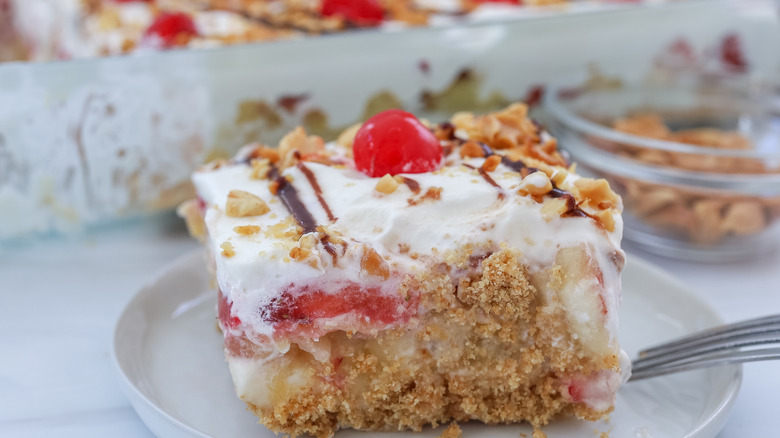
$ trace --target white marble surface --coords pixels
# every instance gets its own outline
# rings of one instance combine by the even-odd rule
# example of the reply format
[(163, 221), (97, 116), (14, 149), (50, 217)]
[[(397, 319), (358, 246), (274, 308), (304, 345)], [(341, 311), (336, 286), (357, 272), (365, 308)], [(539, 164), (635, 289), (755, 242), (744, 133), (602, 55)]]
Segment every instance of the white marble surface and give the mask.
[[(0, 249), (0, 437), (86, 437), (143, 438), (152, 436), (130, 406), (118, 387), (110, 355), (111, 338), (116, 318), (138, 288), (165, 264), (197, 246), (172, 218), (138, 224), (130, 224), (78, 237), (59, 239)], [(780, 253), (757, 261), (724, 265), (707, 265), (670, 261), (642, 254), (645, 258), (664, 267), (688, 283), (730, 322), (780, 311)], [(746, 364), (744, 383), (731, 418), (719, 438), (776, 436), (780, 423), (777, 407), (780, 403), (780, 362)]]

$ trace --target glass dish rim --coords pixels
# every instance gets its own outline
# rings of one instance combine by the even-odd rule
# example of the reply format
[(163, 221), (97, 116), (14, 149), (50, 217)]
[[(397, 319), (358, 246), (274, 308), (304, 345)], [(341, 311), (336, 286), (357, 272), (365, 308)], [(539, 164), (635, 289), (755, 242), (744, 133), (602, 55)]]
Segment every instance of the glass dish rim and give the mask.
[[(608, 128), (579, 116), (562, 102), (561, 96), (573, 88), (553, 84), (548, 86), (543, 98), (544, 107), (555, 121), (574, 131), (613, 142), (629, 144), (637, 147), (709, 157), (713, 156), (722, 157), (752, 159), (771, 159), (780, 160), (780, 151), (748, 150), (750, 151), (697, 146), (684, 143), (654, 139), (625, 133)], [(635, 90), (643, 88), (638, 86), (629, 86), (621, 90)], [(730, 175), (719, 173), (706, 173), (711, 176)]]

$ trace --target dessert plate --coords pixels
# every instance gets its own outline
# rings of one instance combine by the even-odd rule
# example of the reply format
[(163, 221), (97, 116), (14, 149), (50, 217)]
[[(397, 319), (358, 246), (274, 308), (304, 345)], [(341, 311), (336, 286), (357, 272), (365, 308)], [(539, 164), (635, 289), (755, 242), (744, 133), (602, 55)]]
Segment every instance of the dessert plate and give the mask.
[[(202, 251), (195, 251), (172, 263), (136, 295), (121, 315), (115, 331), (113, 354), (123, 388), (134, 408), (151, 431), (161, 438), (208, 437), (257, 438), (277, 436), (258, 424), (255, 417), (235, 395), (222, 349), (222, 337), (216, 327), (216, 292), (209, 287), (209, 279)], [(606, 421), (592, 423), (569, 418), (557, 420), (542, 429), (550, 438), (598, 437), (603, 431), (614, 437), (715, 437), (725, 423), (742, 381), (741, 365), (734, 365), (694, 371), (629, 383), (618, 394), (615, 410)], [(634, 257), (630, 257), (623, 275), (623, 306), (621, 310), (620, 338), (623, 348), (633, 357), (639, 349), (691, 332), (723, 323), (714, 311), (666, 273)], [(479, 436), (488, 438), (531, 436), (532, 428), (528, 425), (490, 426), (479, 423), (461, 424), (465, 436)], [(360, 437), (379, 435), (383, 437), (408, 437), (410, 433), (373, 433), (345, 430), (337, 433), (337, 438)], [(437, 437), (444, 428), (427, 430), (414, 436)]]

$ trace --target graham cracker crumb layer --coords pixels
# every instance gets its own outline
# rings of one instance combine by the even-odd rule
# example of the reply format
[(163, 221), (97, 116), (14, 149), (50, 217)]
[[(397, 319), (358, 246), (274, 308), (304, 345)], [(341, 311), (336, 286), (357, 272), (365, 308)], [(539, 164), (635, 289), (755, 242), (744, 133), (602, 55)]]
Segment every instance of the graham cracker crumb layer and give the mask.
[(332, 332), (319, 339), (319, 344), (331, 346), (329, 361), (318, 361), (312, 355), (294, 346), (284, 357), (295, 354), (296, 368), (305, 370), (310, 379), (300, 390), (290, 391), (284, 378), (270, 378), (269, 392), (289, 395), (270, 406), (258, 406), (251, 400), (245, 400), (263, 424), (273, 431), (294, 435), (332, 436), (340, 427), (366, 430), (420, 430), (427, 425), (435, 426), (452, 421), (481, 421), (488, 424), (528, 422), (538, 428), (560, 414), (571, 414), (590, 420), (599, 419), (610, 411), (596, 411), (581, 403), (575, 403), (564, 393), (566, 376), (577, 374), (584, 375), (605, 369), (616, 370), (616, 356), (598, 357), (588, 355), (570, 331), (565, 313), (556, 300), (541, 292), (554, 267), (532, 278), (518, 251), (507, 249), (482, 254), (475, 268), (466, 271), (457, 268), (475, 257), (473, 247), (458, 256), (451, 256), (452, 264), (444, 264), (422, 275), (407, 278), (402, 288), (419, 292), (421, 307), (429, 310), (404, 327), (386, 331), (374, 337)]

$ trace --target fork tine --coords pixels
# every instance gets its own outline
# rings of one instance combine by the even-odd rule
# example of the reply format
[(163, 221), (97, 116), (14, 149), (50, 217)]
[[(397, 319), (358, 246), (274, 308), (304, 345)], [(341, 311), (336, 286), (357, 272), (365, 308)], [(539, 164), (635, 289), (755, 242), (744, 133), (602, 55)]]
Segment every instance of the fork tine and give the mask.
[(634, 381), (662, 375), (695, 369), (720, 365), (780, 359), (780, 348), (765, 349), (741, 351), (730, 351), (702, 356), (693, 357), (688, 359), (667, 364), (643, 369), (637, 371), (633, 371), (629, 381)]
[(723, 326), (703, 331), (690, 336), (684, 337), (677, 340), (652, 347), (644, 350), (639, 353), (639, 358), (645, 358), (653, 356), (661, 356), (685, 350), (694, 347), (753, 335), (775, 333), (780, 333), (780, 315), (771, 315), (773, 316), (764, 317)]
[(725, 339), (720, 339), (689, 346), (684, 349), (674, 350), (663, 353), (639, 358), (632, 363), (632, 368), (638, 371), (644, 369), (680, 361), (721, 351), (736, 350), (743, 347), (750, 347), (769, 344), (780, 343), (780, 328), (766, 333), (751, 334), (738, 336), (731, 336)]

